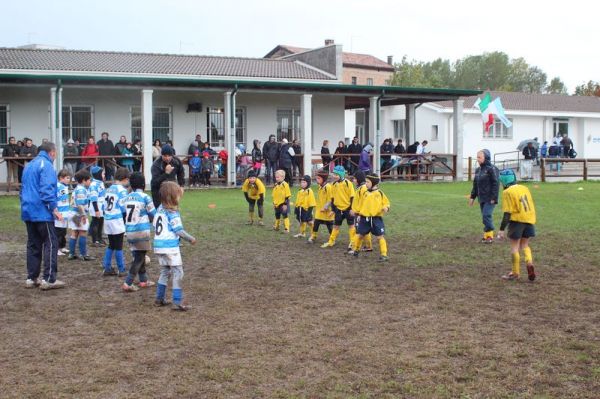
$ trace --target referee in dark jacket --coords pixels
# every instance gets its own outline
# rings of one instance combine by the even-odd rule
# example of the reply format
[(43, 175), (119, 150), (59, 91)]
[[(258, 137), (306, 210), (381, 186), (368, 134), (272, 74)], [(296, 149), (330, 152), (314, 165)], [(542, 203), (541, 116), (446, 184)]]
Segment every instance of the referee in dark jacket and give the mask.
[(152, 179), (151, 180), (151, 190), (153, 202), (155, 207), (158, 207), (161, 203), (159, 195), (159, 191), (161, 184), (165, 181), (176, 181), (183, 188), (185, 181), (183, 164), (178, 158), (174, 157), (174, 150), (169, 144), (162, 146), (161, 157), (157, 158), (152, 165), (151, 170)]
[(483, 149), (477, 153), (477, 161), (480, 166), (476, 169), (473, 181), (473, 186), (469, 202), (469, 206), (473, 205), (475, 198), (478, 198), (480, 206), (484, 228), (482, 243), (492, 243), (494, 235), (494, 228), (492, 216), (494, 208), (498, 202), (499, 190), (499, 172), (496, 166), (491, 163), (491, 154), (489, 150)]

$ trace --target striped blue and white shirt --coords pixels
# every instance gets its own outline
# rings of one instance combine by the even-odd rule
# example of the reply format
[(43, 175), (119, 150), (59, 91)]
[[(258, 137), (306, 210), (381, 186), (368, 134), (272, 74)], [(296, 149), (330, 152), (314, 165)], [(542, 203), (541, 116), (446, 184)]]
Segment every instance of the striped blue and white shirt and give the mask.
[(122, 185), (115, 183), (106, 190), (104, 208), (104, 227), (106, 234), (114, 235), (124, 233), (125, 231), (125, 225), (123, 220), (123, 216), (126, 212), (125, 205), (125, 200), (127, 196), (127, 190)]
[(68, 224), (66, 224), (71, 214), (70, 200), (69, 195), (69, 186), (64, 184), (59, 181), (57, 184), (57, 210), (62, 216), (64, 220), (63, 221), (55, 220), (55, 227), (66, 228)]
[(71, 208), (73, 212), (79, 213), (81, 206), (85, 211), (89, 204), (88, 190), (83, 184), (78, 184), (73, 192), (71, 200)]
[(180, 237), (176, 234), (184, 229), (179, 211), (164, 209), (161, 204), (158, 209), (153, 222), (155, 232), (154, 235), (154, 252), (158, 254), (179, 254)]
[(93, 179), (88, 189), (89, 193), (89, 199), (90, 203), (89, 210), (89, 214), (92, 216), (96, 216), (96, 212), (93, 207), (92, 202), (96, 201), (98, 204), (98, 208), (102, 216), (104, 199), (105, 195), (105, 188), (104, 184), (101, 180)]
[(152, 226), (150, 222), (151, 217), (153, 219), (156, 214), (156, 210), (153, 204), (151, 197), (146, 194), (143, 190), (139, 189), (127, 196), (125, 201), (126, 215), (126, 225), (127, 239), (129, 243), (136, 243), (142, 241), (149, 241), (151, 237), (150, 233)]

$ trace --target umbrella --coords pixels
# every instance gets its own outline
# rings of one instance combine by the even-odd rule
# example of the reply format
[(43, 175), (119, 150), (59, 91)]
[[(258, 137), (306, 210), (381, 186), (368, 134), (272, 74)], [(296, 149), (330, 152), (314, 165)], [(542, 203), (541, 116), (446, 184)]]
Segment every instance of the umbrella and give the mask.
[(531, 142), (536, 150), (539, 149), (539, 142), (533, 139), (527, 139), (520, 142), (517, 147), (518, 150), (521, 151)]

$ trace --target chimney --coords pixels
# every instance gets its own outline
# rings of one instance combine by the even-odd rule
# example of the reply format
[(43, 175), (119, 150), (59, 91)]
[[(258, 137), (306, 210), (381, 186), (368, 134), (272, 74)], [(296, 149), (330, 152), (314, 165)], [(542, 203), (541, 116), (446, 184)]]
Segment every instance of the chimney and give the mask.
[(387, 62), (389, 65), (393, 65), (393, 56), (389, 55), (391, 56), (387, 56)]
[(334, 40), (332, 39), (325, 39), (325, 46), (329, 46), (334, 44)]

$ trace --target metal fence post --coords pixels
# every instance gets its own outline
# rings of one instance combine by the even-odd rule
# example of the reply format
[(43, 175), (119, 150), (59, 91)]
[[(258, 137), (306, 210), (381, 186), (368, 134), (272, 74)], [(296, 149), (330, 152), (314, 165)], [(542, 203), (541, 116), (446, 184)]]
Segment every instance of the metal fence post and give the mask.
[(472, 179), (472, 158), (470, 155), (468, 158), (468, 181), (471, 181)]

